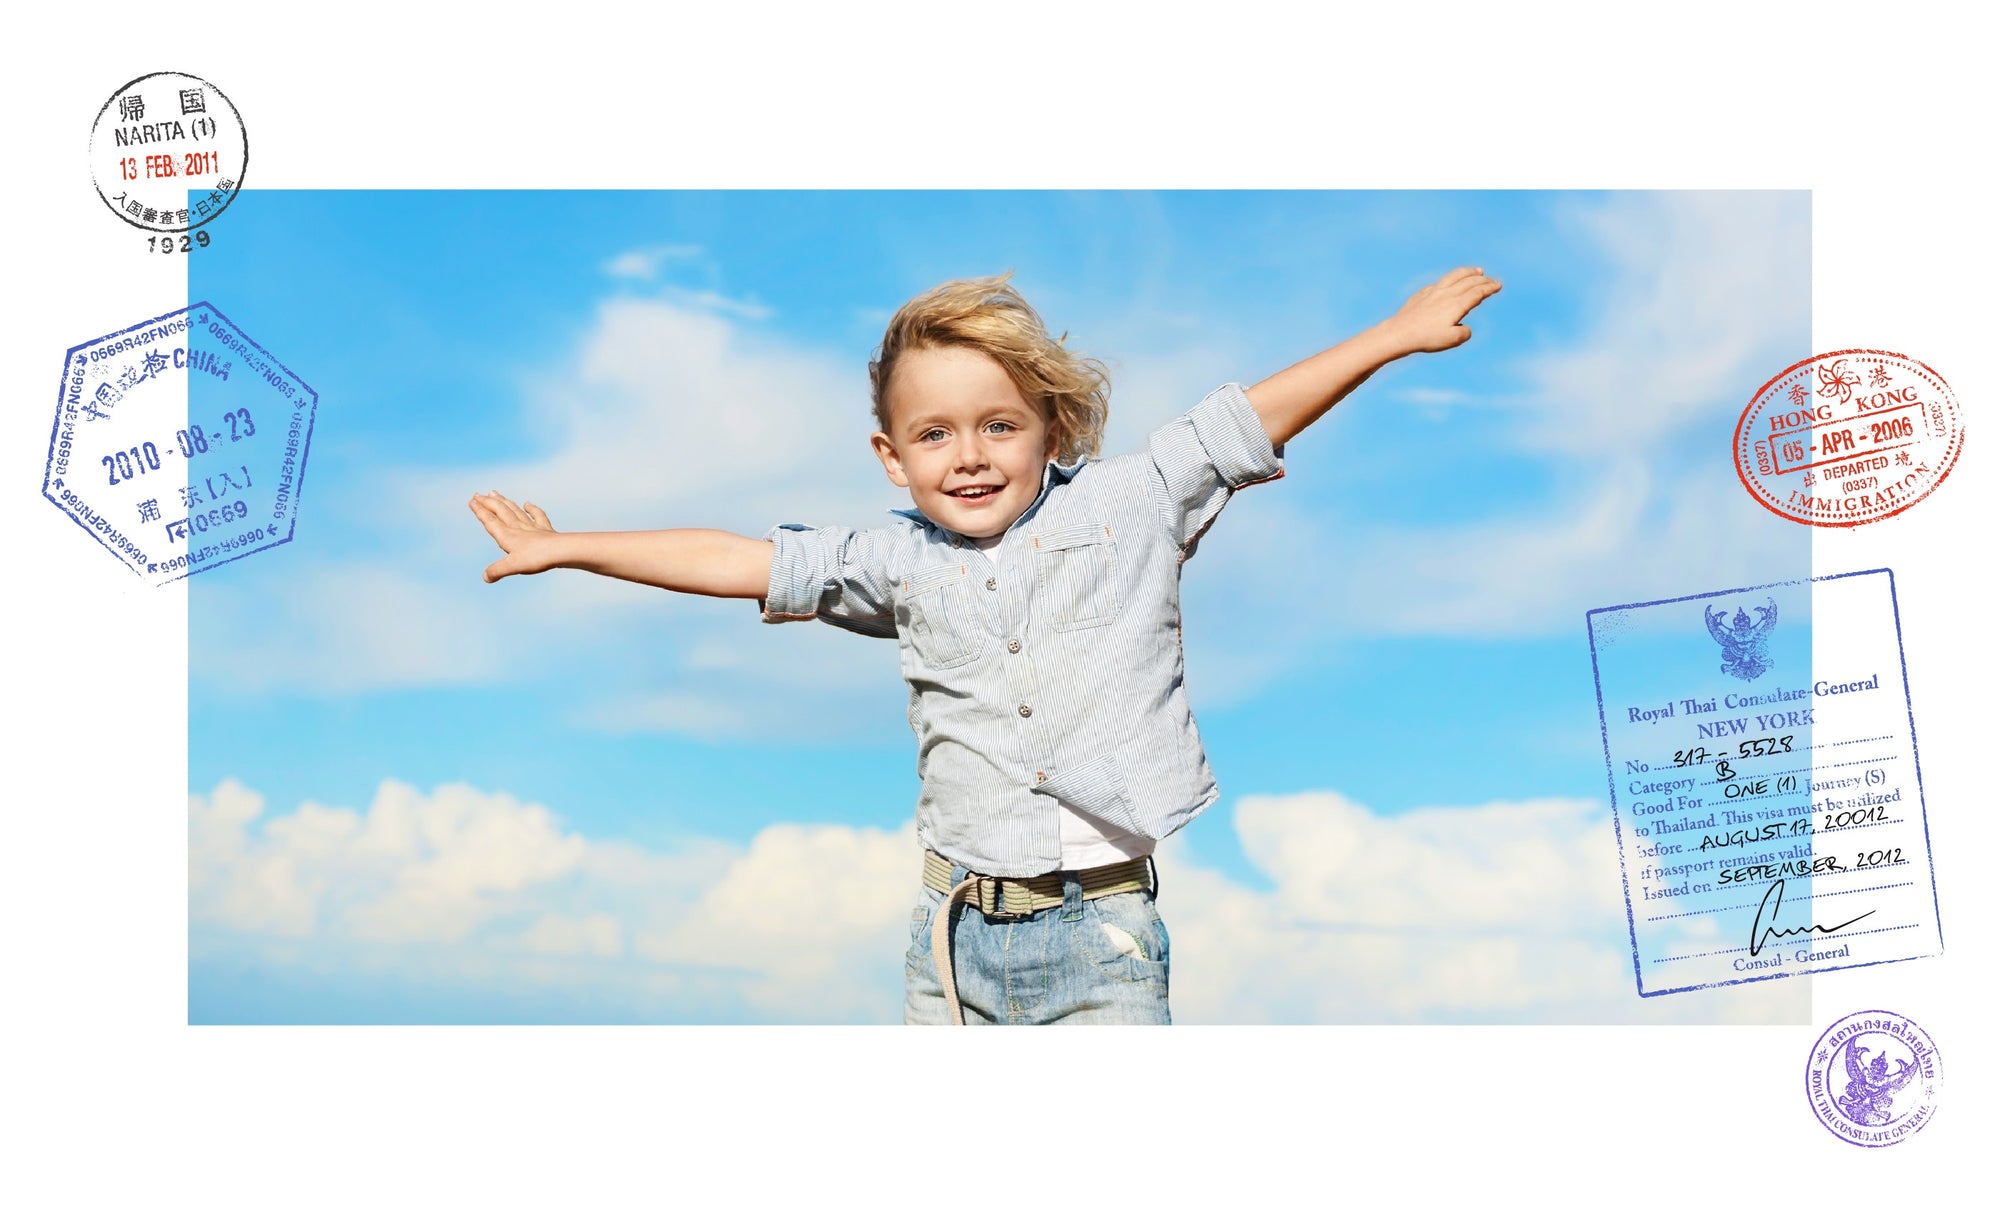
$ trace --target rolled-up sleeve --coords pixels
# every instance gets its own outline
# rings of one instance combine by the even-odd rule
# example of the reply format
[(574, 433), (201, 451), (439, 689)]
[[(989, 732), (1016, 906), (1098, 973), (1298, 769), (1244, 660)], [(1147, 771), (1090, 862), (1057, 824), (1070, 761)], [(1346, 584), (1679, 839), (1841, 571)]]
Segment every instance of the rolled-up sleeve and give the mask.
[(1148, 448), (1155, 470), (1155, 492), (1159, 496), (1163, 521), (1187, 557), (1236, 489), (1284, 476), (1282, 444), (1275, 448), (1241, 385), (1231, 382), (1216, 389), (1185, 414), (1163, 426), (1150, 437)]
[(890, 537), (883, 531), (861, 531), (844, 527), (816, 528), (801, 524), (779, 524), (763, 536), (774, 544), (768, 596), (759, 601), (763, 621), (770, 623), (815, 619), (867, 636), (891, 638), (896, 636), (891, 584), (885, 572)]

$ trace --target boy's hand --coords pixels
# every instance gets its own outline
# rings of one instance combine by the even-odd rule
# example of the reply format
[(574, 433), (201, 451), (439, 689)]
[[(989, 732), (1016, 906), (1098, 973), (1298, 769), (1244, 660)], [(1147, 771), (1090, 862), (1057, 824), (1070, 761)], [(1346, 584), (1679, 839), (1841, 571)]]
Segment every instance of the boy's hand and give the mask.
[(1464, 343), (1471, 337), (1471, 330), (1460, 322), (1474, 308), (1502, 287), (1498, 281), (1486, 276), (1480, 268), (1461, 267), (1448, 273), (1435, 283), (1418, 291), (1384, 325), (1402, 349), (1410, 353), (1443, 351)]
[(486, 568), (483, 580), (490, 584), (510, 575), (540, 573), (556, 566), (556, 546), (551, 542), (557, 534), (545, 512), (530, 502), (517, 505), (495, 491), (472, 497), (468, 506), (506, 555)]

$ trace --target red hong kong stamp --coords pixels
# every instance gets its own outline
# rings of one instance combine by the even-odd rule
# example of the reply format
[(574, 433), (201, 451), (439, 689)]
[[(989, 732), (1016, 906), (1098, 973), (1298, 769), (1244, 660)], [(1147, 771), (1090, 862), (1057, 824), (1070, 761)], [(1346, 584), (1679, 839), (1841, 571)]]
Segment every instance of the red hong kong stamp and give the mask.
[(1793, 365), (1764, 385), (1745, 409), (1734, 434), (1734, 463), (1744, 487), (1764, 506), (1787, 519), (1820, 526), (1851, 527), (1899, 514), (1925, 497), (1950, 474), (1963, 445), (1963, 421), (1955, 397), (1941, 376), (1919, 361), (1890, 351), (1851, 349), (1820, 355)]

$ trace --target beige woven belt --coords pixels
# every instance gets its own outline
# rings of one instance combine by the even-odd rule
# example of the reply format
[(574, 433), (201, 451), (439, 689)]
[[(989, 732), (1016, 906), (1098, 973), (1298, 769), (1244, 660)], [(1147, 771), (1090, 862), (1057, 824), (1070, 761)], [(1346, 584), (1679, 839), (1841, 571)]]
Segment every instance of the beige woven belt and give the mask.
[[(947, 895), (932, 924), (932, 948), (954, 1025), (964, 1025), (950, 957), (949, 931), (952, 910), (959, 901), (979, 908), (985, 915), (1004, 918), (1020, 918), (1064, 904), (1064, 884), (1060, 871), (1027, 878), (1003, 878), (971, 873), (955, 886), (950, 881), (953, 863), (926, 848), (923, 875), (925, 886)], [(1150, 858), (1136, 859), (1078, 871), (1082, 900), (1156, 888), (1156, 882), (1149, 880)]]

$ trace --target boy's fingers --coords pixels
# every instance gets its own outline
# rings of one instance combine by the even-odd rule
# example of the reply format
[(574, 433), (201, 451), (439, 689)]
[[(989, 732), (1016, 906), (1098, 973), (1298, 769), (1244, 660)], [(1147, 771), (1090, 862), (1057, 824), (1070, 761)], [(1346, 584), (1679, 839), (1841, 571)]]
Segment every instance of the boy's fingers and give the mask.
[(495, 526), (497, 519), (491, 507), (480, 498), (476, 497), (469, 501), (468, 506), (477, 519), (490, 531)]
[(1479, 306), (1494, 293), (1489, 291), (1483, 291), (1474, 293), (1462, 301), (1462, 306), (1459, 311), (1461, 319)]
[(497, 542), (499, 538), (499, 530), (509, 525), (489, 503), (476, 499), (469, 506), (482, 525)]
[(1494, 280), (1483, 278), (1468, 280), (1454, 292), (1454, 301), (1461, 302), (1468, 308), (1473, 307), (1501, 289), (1501, 284)]
[[(521, 525), (504, 516), (487, 501), (476, 500), (470, 505), (491, 539), (505, 552), (510, 553), (519, 545)], [(490, 568), (487, 582), (496, 581), (497, 577), (520, 571), (510, 568), (496, 576)]]
[(488, 497), (487, 502), (500, 518), (517, 527), (533, 526), (529, 516), (516, 504), (502, 496), (495, 494)]

